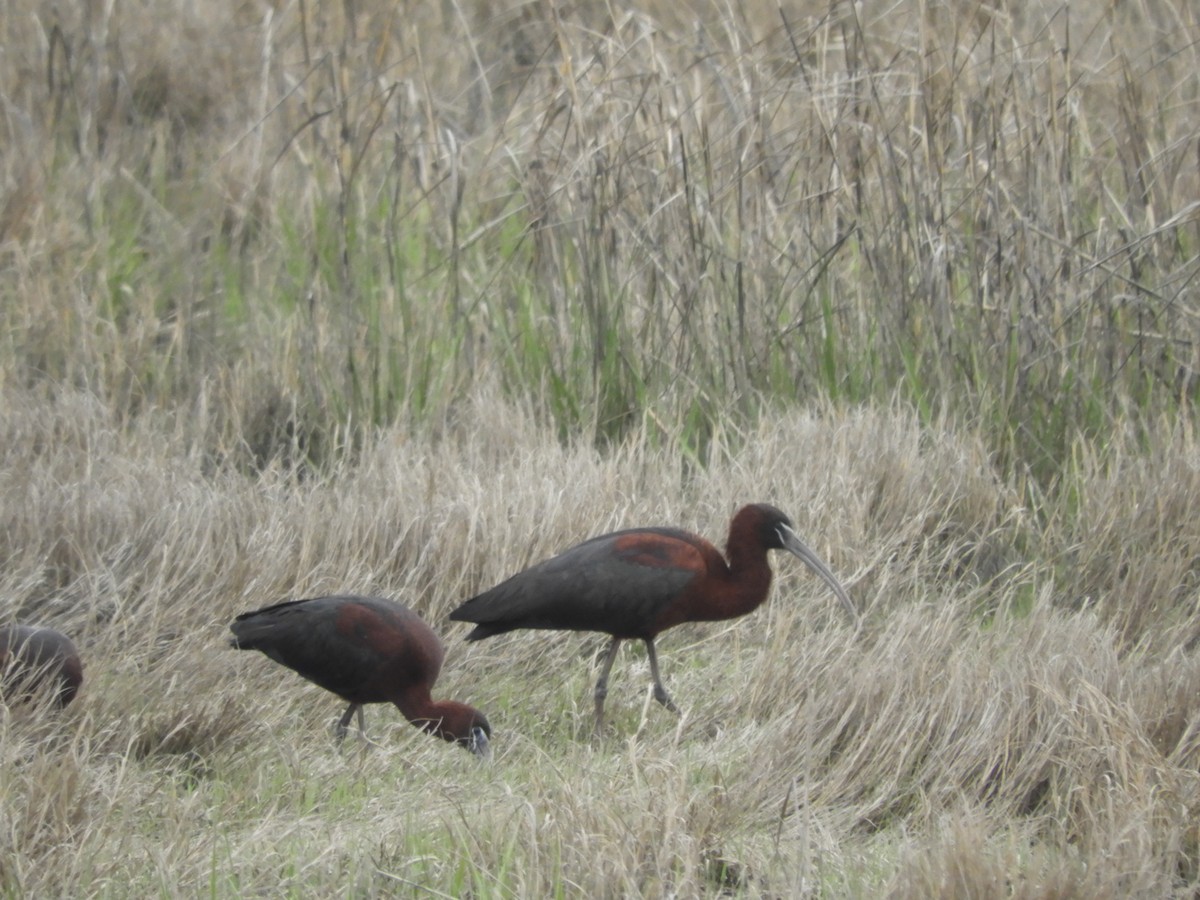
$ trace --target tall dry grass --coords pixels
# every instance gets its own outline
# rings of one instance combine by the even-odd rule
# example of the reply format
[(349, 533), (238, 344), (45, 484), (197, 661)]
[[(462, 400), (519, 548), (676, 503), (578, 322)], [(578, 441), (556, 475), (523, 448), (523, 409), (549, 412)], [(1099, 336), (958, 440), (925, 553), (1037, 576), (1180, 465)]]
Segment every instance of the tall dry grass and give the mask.
[[(14, 0), (0, 10), (0, 617), (49, 622), (71, 632), (86, 654), (86, 691), (64, 714), (0, 709), (0, 886), (14, 896), (310, 894), (1185, 897), (1200, 885), (1200, 616), (1196, 597), (1198, 450), (1189, 415), (1196, 387), (1197, 18), (1186, 2), (978, 7), (959, 3), (678, 5), (189, 3), (56, 4)], [(867, 612), (860, 632), (845, 627), (826, 592), (784, 560), (769, 604), (741, 622), (680, 627), (662, 639), (664, 674), (685, 714), (677, 721), (650, 701), (644, 655), (624, 651), (611, 683), (609, 738), (588, 741), (597, 637), (516, 634), (468, 647), (444, 617), (459, 600), (575, 540), (633, 523), (681, 524), (718, 539), (739, 503), (762, 499), (784, 506)], [(439, 692), (484, 708), (496, 728), (494, 763), (479, 767), (379, 708), (367, 717), (373, 743), (336, 750), (327, 732), (338, 702), (263, 659), (225, 649), (226, 622), (241, 609), (330, 590), (387, 594), (407, 601), (447, 635), (450, 653)]]
[[(216, 458), (255, 466), (283, 452), (320, 463), (399, 414), (437, 417), (489, 377), (518, 399), (532, 394), (559, 431), (617, 441), (651, 409), (664, 432), (702, 460), (723, 420), (757, 415), (761, 395), (884, 403), (897, 392), (931, 417), (944, 410), (979, 422), (1003, 468), (1051, 484), (1078, 440), (1098, 440), (1118, 428), (1145, 432), (1195, 399), (1197, 215), (1195, 10), (1177, 0), (985, 8), (942, 2), (904, 2), (876, 10), (844, 4), (646, 6), (621, 12), (602, 5), (223, 4), (129, 3), (74, 8), (17, 0), (3, 15), (4, 206), (0, 229), (7, 269), (7, 384), (85, 384), (122, 409), (166, 406), (206, 412), (197, 442)], [(328, 415), (347, 430), (343, 440), (329, 436)]]

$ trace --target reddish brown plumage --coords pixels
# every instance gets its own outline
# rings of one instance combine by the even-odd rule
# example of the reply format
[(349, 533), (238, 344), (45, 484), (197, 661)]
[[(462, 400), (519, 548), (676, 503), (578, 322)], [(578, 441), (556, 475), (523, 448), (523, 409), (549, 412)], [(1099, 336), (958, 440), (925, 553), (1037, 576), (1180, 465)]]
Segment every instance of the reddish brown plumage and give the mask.
[(72, 702), (83, 681), (83, 665), (75, 645), (67, 636), (55, 629), (24, 625), (11, 625), (0, 628), (0, 692), (8, 702), (28, 700), (44, 685), (50, 684), (55, 687), (55, 697), (60, 707)]
[(230, 626), (234, 636), (230, 644), (240, 649), (254, 649), (350, 702), (338, 725), (338, 738), (343, 737), (350, 720), (357, 712), (360, 730), (363, 726), (362, 704), (392, 702), (411, 723), (425, 731), (481, 754), (486, 751), (491, 729), (485, 716), (474, 708), (454, 701), (433, 701), (431, 692), (443, 662), (444, 650), (437, 636), (420, 617), (403, 605), (379, 598), (348, 596), (333, 596), (286, 602), (240, 615)]
[(657, 701), (675, 710), (659, 676), (654, 640), (659, 633), (683, 622), (727, 619), (747, 614), (767, 599), (772, 576), (766, 552), (784, 548), (798, 557), (829, 584), (853, 619), (858, 615), (841, 585), (816, 555), (800, 540), (787, 516), (771, 505), (755, 504), (741, 508), (731, 522), (725, 557), (705, 538), (673, 527), (632, 529), (594, 538), (523, 571), (466, 602), (451, 613), (451, 619), (476, 623), (467, 640), (477, 640), (520, 628), (599, 631), (613, 636), (595, 691), (596, 724), (601, 727), (609, 672), (621, 639), (640, 639), (646, 643)]

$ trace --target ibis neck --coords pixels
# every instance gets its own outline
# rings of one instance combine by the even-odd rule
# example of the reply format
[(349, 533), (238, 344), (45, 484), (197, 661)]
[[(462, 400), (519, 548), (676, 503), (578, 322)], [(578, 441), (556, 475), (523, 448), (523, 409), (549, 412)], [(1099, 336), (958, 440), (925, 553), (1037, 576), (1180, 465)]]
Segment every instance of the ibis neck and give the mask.
[(468, 708), (462, 704), (452, 701), (433, 701), (428, 691), (412, 692), (396, 701), (396, 705), (408, 721), (421, 730), (450, 742), (455, 742), (469, 735), (471, 716), (463, 714)]
[(738, 539), (737, 535), (731, 534), (727, 545), (728, 577), (727, 586), (719, 599), (723, 618), (731, 618), (749, 613), (763, 603), (768, 595), (772, 577), (766, 550), (757, 542)]

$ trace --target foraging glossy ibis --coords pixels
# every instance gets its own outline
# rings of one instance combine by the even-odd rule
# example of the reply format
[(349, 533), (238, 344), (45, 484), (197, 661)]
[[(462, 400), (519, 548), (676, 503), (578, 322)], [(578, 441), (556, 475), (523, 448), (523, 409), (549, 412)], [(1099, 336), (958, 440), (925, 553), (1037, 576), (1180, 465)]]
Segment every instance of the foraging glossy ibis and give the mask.
[(73, 700), (82, 684), (83, 676), (82, 662), (74, 644), (66, 635), (52, 628), (23, 625), (10, 625), (0, 628), (0, 692), (6, 700), (28, 700), (45, 682), (57, 682), (56, 698), (59, 706), (65, 706)]
[(708, 540), (684, 530), (662, 527), (625, 530), (593, 538), (529, 568), (462, 604), (449, 615), (451, 619), (476, 623), (466, 640), (478, 640), (517, 629), (554, 629), (607, 632), (612, 637), (594, 692), (596, 730), (601, 730), (609, 674), (621, 640), (641, 639), (646, 644), (656, 700), (672, 711), (679, 712), (661, 682), (654, 640), (661, 631), (685, 622), (729, 619), (749, 613), (766, 600), (772, 576), (766, 551), (779, 548), (793, 553), (828, 583), (854, 621), (858, 615), (847, 593), (829, 569), (798, 536), (789, 517), (769, 504), (753, 504), (741, 508), (731, 520), (725, 558)]
[(357, 713), (359, 728), (364, 734), (362, 705), (389, 701), (397, 706), (408, 721), (422, 730), (458, 744), (478, 755), (486, 754), (491, 731), (487, 718), (478, 710), (456, 701), (433, 701), (430, 694), (441, 667), (445, 651), (438, 637), (421, 618), (402, 604), (379, 598), (352, 596), (330, 596), (286, 602), (240, 615), (229, 625), (235, 637), (230, 642), (235, 648), (261, 651), (267, 656), (350, 703), (337, 725), (337, 738), (344, 738), (351, 717)]

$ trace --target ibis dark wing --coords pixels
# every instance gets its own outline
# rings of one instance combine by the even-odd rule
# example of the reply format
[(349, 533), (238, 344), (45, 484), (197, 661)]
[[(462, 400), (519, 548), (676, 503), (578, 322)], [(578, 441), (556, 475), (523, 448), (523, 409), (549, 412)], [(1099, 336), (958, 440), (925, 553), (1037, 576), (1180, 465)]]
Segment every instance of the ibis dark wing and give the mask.
[(74, 698), (83, 681), (83, 666), (75, 645), (67, 636), (54, 629), (23, 625), (13, 625), (0, 628), (0, 695), (18, 697), (34, 686), (49, 681), (57, 681), (59, 687), (58, 698), (60, 705), (66, 705)]
[(704, 575), (719, 553), (705, 539), (685, 531), (667, 528), (641, 528), (596, 537), (521, 572), (493, 588), (463, 603), (449, 617), (478, 625), (466, 638), (471, 641), (516, 629), (595, 630), (626, 638), (650, 637), (657, 632), (654, 624), (661, 612), (696, 578)]
[[(408, 620), (416, 616), (403, 607), (378, 598), (323, 597), (286, 602), (238, 616), (230, 626), (234, 636), (233, 645), (241, 649), (257, 649), (276, 662), (293, 670), (314, 683), (350, 701), (373, 702), (378, 699), (375, 683), (405, 655)], [(379, 632), (387, 633), (383, 641), (376, 636)], [(415, 665), (420, 661), (415, 657), (410, 661)]]

